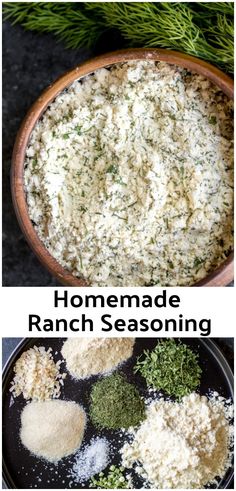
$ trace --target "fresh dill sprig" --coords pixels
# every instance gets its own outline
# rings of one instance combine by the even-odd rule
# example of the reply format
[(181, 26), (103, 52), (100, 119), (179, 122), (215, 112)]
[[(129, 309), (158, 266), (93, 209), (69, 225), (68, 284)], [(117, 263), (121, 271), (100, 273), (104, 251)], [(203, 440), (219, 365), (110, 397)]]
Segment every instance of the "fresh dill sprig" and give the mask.
[[(133, 2), (111, 2), (108, 9), (106, 3), (102, 2), (90, 2), (85, 5), (88, 10), (98, 12), (105, 20), (107, 25), (120, 31), (125, 40), (127, 40), (129, 46), (133, 46), (160, 47), (179, 50), (211, 62), (223, 68), (227, 68), (227, 71), (233, 71), (233, 33), (229, 31), (230, 21), (233, 26), (233, 18), (228, 20), (224, 12), (221, 16), (218, 12), (219, 7), (214, 18), (207, 17), (208, 21), (204, 27), (200, 27), (206, 16), (206, 10), (196, 13), (191, 3), (167, 2), (156, 2), (158, 3), (146, 2), (139, 3)], [(215, 43), (218, 36), (218, 44)]]
[(218, 53), (222, 63), (227, 65), (230, 72), (233, 72), (234, 68), (234, 58), (233, 54), (234, 50), (234, 27), (233, 20), (229, 19), (225, 16), (217, 15), (217, 24), (211, 26), (207, 29), (206, 34), (209, 40), (215, 48)]
[(234, 6), (233, 2), (79, 2), (4, 2), (3, 7), (3, 14), (5, 19), (9, 19), (14, 23), (19, 23), (26, 29), (41, 32), (51, 32), (65, 42), (66, 46), (71, 48), (86, 47), (93, 47), (102, 35), (108, 35), (110, 30), (115, 30), (120, 33), (125, 46), (159, 47), (181, 51), (211, 62), (228, 72), (233, 72), (234, 39), (233, 28), (233, 18)]
[(232, 1), (228, 1), (230, 2), (197, 2), (193, 5), (200, 7), (202, 10), (206, 9), (212, 12), (214, 14), (213, 15), (217, 12), (221, 13), (222, 14), (228, 14), (233, 16), (234, 14), (234, 2)]
[(86, 15), (86, 13), (79, 4), (68, 2), (58, 3), (48, 2), (5, 2), (3, 8), (3, 14), (5, 19), (12, 19), (14, 24), (19, 23), (27, 30), (51, 33), (57, 36), (60, 40), (64, 41), (67, 47), (74, 49), (80, 47), (92, 47), (97, 41), (104, 29), (104, 25), (100, 25), (99, 21), (91, 16)]

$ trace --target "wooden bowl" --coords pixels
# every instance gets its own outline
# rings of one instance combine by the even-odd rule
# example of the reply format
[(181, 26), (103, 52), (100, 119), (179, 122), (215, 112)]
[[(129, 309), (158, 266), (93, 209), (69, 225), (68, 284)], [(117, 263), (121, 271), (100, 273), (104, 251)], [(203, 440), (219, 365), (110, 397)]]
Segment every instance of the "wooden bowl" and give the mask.
[[(75, 81), (91, 73), (100, 68), (131, 60), (146, 60), (163, 61), (172, 64), (178, 65), (200, 74), (209, 79), (225, 93), (229, 98), (233, 99), (233, 80), (215, 67), (201, 60), (178, 52), (161, 49), (157, 49), (141, 48), (142, 49), (131, 49), (112, 52), (97, 57), (87, 61), (76, 67), (63, 75), (45, 90), (32, 106), (23, 121), (16, 138), (13, 152), (11, 174), (11, 184), (13, 203), (20, 226), (29, 244), (41, 262), (62, 284), (70, 286), (89, 286), (85, 280), (76, 277), (66, 270), (53, 258), (39, 238), (34, 228), (29, 216), (24, 187), (24, 164), (26, 151), (32, 130), (49, 105), (56, 97), (61, 92)], [(233, 280), (233, 252), (222, 265), (209, 275), (194, 286), (224, 286)]]

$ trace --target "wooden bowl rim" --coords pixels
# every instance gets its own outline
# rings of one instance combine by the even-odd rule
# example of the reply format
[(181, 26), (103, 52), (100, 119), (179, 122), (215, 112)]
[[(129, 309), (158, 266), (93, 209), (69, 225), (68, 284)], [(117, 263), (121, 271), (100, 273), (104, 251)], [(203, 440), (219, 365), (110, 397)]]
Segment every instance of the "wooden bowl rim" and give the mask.
[[(75, 81), (88, 75), (100, 68), (110, 66), (114, 64), (134, 60), (144, 60), (163, 61), (168, 63), (177, 65), (198, 73), (209, 79), (223, 91), (229, 98), (233, 99), (234, 90), (233, 85), (233, 80), (219, 69), (204, 61), (194, 57), (175, 51), (163, 49), (147, 48), (135, 48), (110, 52), (93, 58), (86, 61), (65, 73), (61, 76), (53, 83), (48, 86), (30, 108), (22, 122), (16, 137), (12, 158), (11, 173), (11, 189), (13, 204), (19, 224), (26, 239), (29, 245), (45, 268), (64, 285), (71, 286), (89, 286), (87, 282), (82, 278), (75, 277), (70, 272), (63, 268), (49, 252), (39, 238), (30, 218), (28, 213), (28, 209), (24, 187), (24, 163), (26, 150), (31, 133), (35, 125), (50, 104), (58, 95)], [(234, 278), (233, 255), (233, 251), (228, 258), (215, 270), (199, 282), (191, 286), (224, 286), (231, 282)]]

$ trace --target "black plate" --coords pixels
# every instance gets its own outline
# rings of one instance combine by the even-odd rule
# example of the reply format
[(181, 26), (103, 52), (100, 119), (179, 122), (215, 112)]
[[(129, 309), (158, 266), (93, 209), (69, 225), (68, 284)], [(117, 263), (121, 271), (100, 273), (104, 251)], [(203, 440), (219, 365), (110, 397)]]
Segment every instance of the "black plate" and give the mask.
[[(19, 436), (20, 420), (21, 411), (25, 405), (25, 401), (21, 395), (15, 399), (13, 405), (9, 387), (14, 375), (13, 368), (16, 361), (23, 352), (34, 345), (39, 346), (52, 347), (55, 360), (62, 359), (60, 352), (64, 339), (54, 338), (42, 338), (38, 339), (24, 339), (12, 354), (3, 371), (3, 478), (8, 488), (53, 488), (62, 489), (70, 487), (77, 489), (88, 488), (88, 481), (82, 484), (74, 483), (69, 474), (74, 461), (74, 456), (62, 459), (57, 465), (48, 463), (35, 457), (21, 444)], [(233, 399), (233, 374), (226, 360), (214, 341), (192, 338), (180, 340), (188, 345), (195, 351), (199, 353), (199, 360), (203, 371), (200, 392), (203, 396), (210, 389), (217, 391), (224, 397)], [(61, 395), (61, 399), (77, 401), (87, 410), (88, 408), (90, 389), (97, 377), (92, 377), (88, 380), (76, 381), (68, 375)], [(156, 344), (157, 338), (137, 338), (133, 356), (122, 367), (121, 371), (125, 373), (128, 379), (137, 385), (142, 395), (147, 394), (144, 380), (138, 374), (134, 375), (132, 370), (137, 356), (145, 349), (152, 349)], [(123, 445), (119, 441), (117, 431), (102, 431), (100, 435), (104, 435), (117, 450)], [(218, 489), (231, 488), (233, 480), (233, 468), (230, 468), (223, 479), (218, 483)], [(88, 443), (92, 436), (99, 434), (92, 424), (88, 421), (83, 442)], [(141, 480), (135, 479), (135, 487), (139, 489), (142, 485)], [(115, 456), (112, 463), (120, 464), (119, 457)]]

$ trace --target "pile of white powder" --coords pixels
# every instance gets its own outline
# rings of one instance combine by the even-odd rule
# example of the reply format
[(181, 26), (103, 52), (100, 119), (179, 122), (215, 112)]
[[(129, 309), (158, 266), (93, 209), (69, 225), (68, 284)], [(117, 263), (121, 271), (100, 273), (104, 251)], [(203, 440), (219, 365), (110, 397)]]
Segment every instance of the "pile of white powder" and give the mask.
[(209, 398), (194, 393), (183, 398), (181, 403), (167, 401), (160, 399), (150, 404), (147, 409), (146, 418), (137, 431), (133, 432), (133, 443), (126, 443), (121, 450), (122, 454), (123, 466), (130, 467), (136, 465), (135, 471), (144, 477), (152, 488), (170, 489), (175, 488), (185, 489), (202, 488), (207, 484), (216, 482), (216, 477), (224, 477), (226, 471), (231, 464), (230, 459), (230, 447), (233, 435), (233, 427), (229, 424), (229, 420), (232, 416), (232, 406), (225, 407), (225, 399), (215, 397)]
[(33, 402), (25, 406), (21, 414), (21, 424), (20, 437), (23, 444), (28, 450), (37, 456), (45, 459), (51, 462), (56, 462), (64, 457), (74, 453), (81, 445), (84, 433), (86, 422), (86, 416), (82, 407), (74, 402), (58, 400), (49, 400), (51, 401)]
[(102, 286), (189, 285), (201, 279), (225, 260), (233, 245), (232, 225), (233, 197), (233, 153), (232, 102), (215, 86), (201, 76), (172, 65), (150, 61), (134, 61), (99, 70), (80, 81), (75, 82), (52, 102), (43, 117), (33, 130), (26, 154), (24, 180), (30, 217), (40, 238), (54, 258), (76, 276), (83, 276), (91, 285)]
[(91, 440), (89, 444), (88, 444), (76, 454), (75, 462), (73, 465), (71, 472), (71, 476), (74, 482), (81, 482), (88, 481), (91, 477), (105, 469), (108, 465), (110, 461), (109, 452), (109, 444), (105, 437), (101, 438), (97, 437)]
[(110, 372), (122, 363), (132, 356), (135, 338), (68, 338), (65, 342), (62, 348), (61, 352), (66, 361), (66, 365), (68, 370), (74, 378), (82, 379), (98, 374), (104, 374)]

